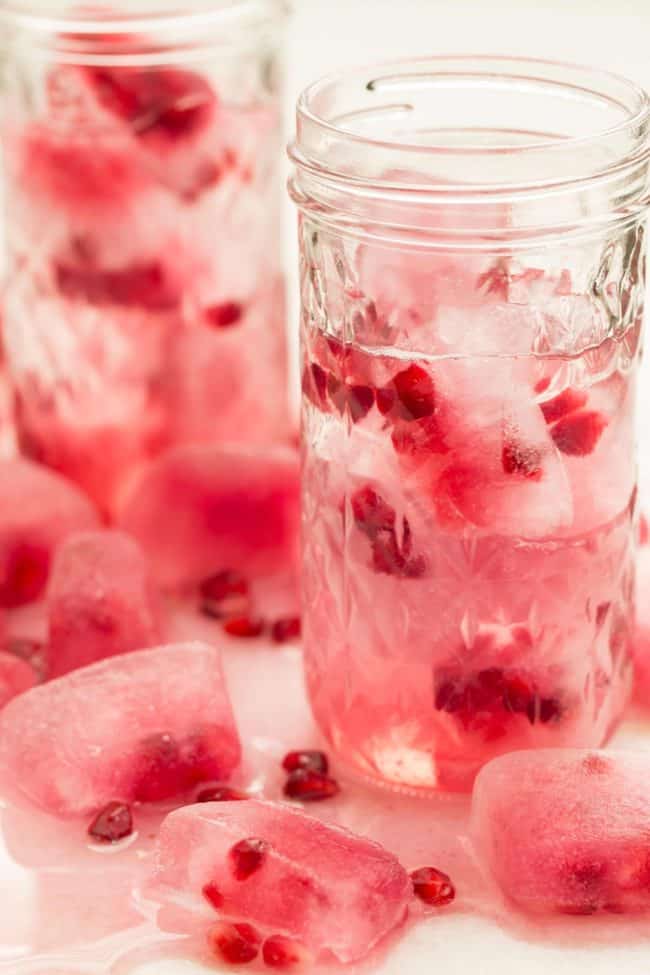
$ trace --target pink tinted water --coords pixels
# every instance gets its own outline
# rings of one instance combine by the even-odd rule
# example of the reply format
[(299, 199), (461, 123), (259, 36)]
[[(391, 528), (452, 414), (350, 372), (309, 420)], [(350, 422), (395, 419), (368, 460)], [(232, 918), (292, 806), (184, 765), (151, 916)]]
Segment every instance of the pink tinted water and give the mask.
[[(594, 746), (607, 739), (620, 718), (630, 687), (630, 622), (633, 610), (635, 489), (634, 436), (634, 361), (638, 344), (638, 326), (575, 357), (455, 354), (428, 358), (378, 347), (381, 316), (372, 303), (356, 329), (369, 336), (368, 344), (348, 343), (314, 328), (304, 331), (303, 394), (306, 451), (304, 469), (304, 630), (308, 688), (317, 721), (343, 761), (365, 777), (405, 789), (467, 790), (480, 766), (495, 755), (520, 748), (563, 745)], [(529, 325), (525, 308), (505, 304), (500, 324), (513, 335)], [(456, 328), (480, 326), (468, 311), (466, 323), (458, 313)], [(507, 350), (508, 331), (497, 338)]]

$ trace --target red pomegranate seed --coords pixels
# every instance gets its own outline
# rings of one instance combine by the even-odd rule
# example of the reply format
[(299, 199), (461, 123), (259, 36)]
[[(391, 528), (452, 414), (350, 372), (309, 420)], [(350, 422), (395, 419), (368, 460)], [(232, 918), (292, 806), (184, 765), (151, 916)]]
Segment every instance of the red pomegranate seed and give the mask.
[(209, 324), (216, 328), (227, 328), (237, 324), (242, 320), (244, 313), (244, 307), (239, 303), (231, 301), (207, 307), (204, 312), (204, 315)]
[(505, 473), (520, 476), (528, 479), (537, 481), (541, 479), (543, 471), (541, 464), (542, 455), (539, 449), (510, 440), (504, 443), (502, 454), (502, 465)]
[(241, 801), (247, 800), (251, 797), (245, 793), (226, 786), (215, 786), (203, 790), (196, 796), (196, 803), (218, 802)]
[(390, 531), (394, 530), (396, 516), (395, 511), (372, 487), (367, 486), (357, 490), (351, 497), (351, 506), (356, 525), (369, 539), (374, 539), (380, 531)]
[(283, 793), (288, 797), (306, 802), (323, 800), (335, 797), (339, 793), (340, 788), (336, 780), (327, 775), (309, 768), (299, 768), (289, 774)]
[(477, 278), (476, 286), (477, 290), (484, 288), (487, 294), (494, 294), (506, 301), (508, 301), (511, 276), (507, 263), (498, 260), (495, 264)]
[(327, 775), (329, 771), (329, 761), (327, 756), (324, 752), (317, 750), (300, 750), (288, 753), (283, 759), (282, 766), (287, 772), (293, 772), (299, 769), (307, 769)]
[(82, 299), (94, 305), (112, 304), (127, 307), (139, 307), (153, 312), (170, 310), (178, 306), (181, 294), (168, 278), (162, 266), (154, 261), (143, 263), (135, 263), (125, 268), (110, 270), (85, 265), (79, 266), (57, 263), (55, 270), (58, 290), (70, 299)]
[(439, 424), (437, 417), (433, 415), (418, 421), (397, 421), (392, 433), (392, 443), (397, 454), (415, 457), (421, 454), (445, 454), (449, 452), (449, 448)]
[(584, 391), (575, 390), (571, 388), (568, 388), (554, 398), (539, 405), (547, 423), (550, 424), (579, 409), (586, 405), (588, 397)]
[(517, 675), (507, 676), (505, 681), (503, 693), (503, 702), (505, 709), (513, 713), (526, 713), (535, 696), (534, 692), (525, 679)]
[(276, 935), (267, 939), (264, 943), (262, 951), (264, 963), (269, 967), (280, 969), (290, 969), (309, 964), (313, 958), (302, 945), (297, 942), (280, 935)]
[(348, 411), (354, 423), (358, 422), (368, 414), (375, 402), (375, 390), (369, 386), (355, 383), (349, 380), (341, 382), (331, 373), (328, 378), (328, 391), (331, 400), (339, 412), (343, 414)]
[(423, 867), (411, 873), (411, 878), (415, 895), (429, 906), (441, 907), (449, 904), (455, 899), (456, 891), (448, 875), (432, 867)]
[(310, 369), (315, 389), (320, 399), (321, 403), (325, 402), (327, 395), (328, 376), (324, 369), (317, 363), (312, 363)]
[(240, 616), (245, 615), (249, 602), (249, 586), (247, 581), (240, 573), (230, 570), (226, 570), (207, 578), (201, 583), (199, 591), (203, 601), (201, 607), (203, 614), (218, 618)]
[(229, 850), (229, 858), (232, 872), (236, 880), (242, 882), (248, 879), (262, 867), (268, 854), (269, 844), (261, 838), (248, 838), (237, 843)]
[(89, 836), (96, 841), (104, 843), (115, 843), (133, 834), (133, 823), (131, 810), (128, 805), (120, 802), (111, 802), (95, 817), (88, 830)]
[(432, 377), (421, 367), (413, 363), (405, 370), (397, 374), (392, 381), (395, 389), (398, 403), (394, 405), (402, 418), (407, 420), (414, 419), (420, 419), (432, 415), (435, 411), (435, 392)]
[(208, 944), (215, 955), (219, 955), (226, 962), (233, 965), (247, 964), (255, 960), (258, 956), (262, 940), (261, 936), (251, 925), (243, 923), (231, 924), (223, 922), (218, 922), (209, 929), (207, 936)]
[(262, 635), (265, 630), (265, 623), (261, 619), (245, 616), (241, 616), (228, 619), (223, 623), (223, 627), (226, 633), (234, 637), (246, 639), (256, 638)]
[(224, 901), (223, 896), (217, 886), (213, 883), (209, 882), (202, 888), (202, 894), (207, 902), (218, 911), (222, 908)]
[(600, 412), (584, 410), (572, 413), (559, 420), (551, 429), (551, 434), (556, 445), (561, 452), (571, 456), (587, 456), (593, 452), (608, 424), (606, 418)]
[(41, 547), (27, 543), (22, 543), (13, 547), (5, 564), (4, 571), (0, 576), (0, 608), (13, 609), (37, 600), (42, 594), (46, 586), (49, 574), (50, 562), (49, 552)]
[(145, 68), (100, 66), (87, 68), (86, 72), (103, 107), (132, 127), (136, 135), (146, 139), (149, 135), (163, 135), (174, 141), (187, 138), (202, 129), (208, 122), (212, 115), (216, 101), (214, 93), (207, 81), (199, 74), (182, 68)]
[(386, 416), (392, 412), (396, 399), (396, 392), (389, 386), (377, 389), (376, 394), (376, 401), (378, 410), (382, 415)]
[(281, 644), (299, 639), (301, 635), (301, 621), (300, 617), (289, 617), (278, 620), (272, 625), (271, 632), (272, 640), (276, 643)]

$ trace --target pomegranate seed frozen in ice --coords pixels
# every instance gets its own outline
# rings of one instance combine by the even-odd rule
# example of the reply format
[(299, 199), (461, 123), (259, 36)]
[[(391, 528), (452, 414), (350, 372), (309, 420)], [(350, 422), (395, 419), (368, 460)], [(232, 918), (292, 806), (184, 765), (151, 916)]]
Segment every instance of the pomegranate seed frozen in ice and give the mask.
[(650, 772), (650, 756), (644, 752), (594, 752), (565, 749), (518, 752), (495, 759), (482, 770), (476, 781), (473, 797), (473, 832), (477, 851), (486, 863), (504, 894), (526, 912), (588, 915), (601, 912), (618, 914), (650, 911), (650, 843), (648, 833), (650, 802), (647, 783)]
[(115, 531), (72, 534), (61, 547), (55, 560), (48, 594), (49, 638), (46, 650), (46, 669), (49, 677), (59, 677), (70, 671), (116, 655), (157, 645), (160, 631), (156, 598), (149, 576), (147, 560), (137, 543), (126, 534)]
[(240, 744), (222, 671), (219, 650), (199, 642), (147, 649), (106, 660), (70, 673), (21, 695), (3, 710), (0, 720), (0, 763), (27, 797), (58, 817), (98, 812), (110, 802), (154, 802), (182, 799), (202, 783), (227, 781), (240, 760)]
[(110, 514), (133, 473), (172, 443), (265, 443), (284, 438), (288, 430), (284, 287), (278, 246), (281, 136), (278, 58), (283, 16), (276, 10), (211, 12), (209, 22), (195, 10), (179, 11), (174, 29), (152, 9), (134, 21), (130, 3), (109, 11), (114, 32), (99, 29), (107, 14), (90, 7), (75, 10), (75, 30), (52, 16), (37, 66), (32, 56), (35, 42), (28, 26), (16, 26), (6, 87), (3, 139), (6, 156), (8, 271), (5, 310), (6, 359), (16, 388), (16, 422), (22, 451), (78, 482)]
[(190, 583), (203, 583), (202, 594), (209, 596), (211, 576), (220, 601), (229, 583), (243, 595), (241, 583), (231, 573), (247, 579), (294, 572), (296, 567), (300, 518), (299, 505), (299, 466), (297, 452), (288, 447), (250, 448), (229, 448), (189, 446), (174, 449), (147, 468), (125, 499), (118, 516), (119, 526), (138, 540), (149, 557), (157, 580), (162, 586), (174, 588)]
[[(168, 815), (161, 829), (155, 870), (150, 884), (157, 898), (208, 913), (213, 900), (202, 895), (207, 886), (221, 894), (220, 914), (253, 925), (267, 936), (281, 936), (298, 942), (316, 955), (331, 953), (340, 962), (361, 960), (384, 936), (403, 922), (412, 892), (410, 879), (396, 859), (380, 846), (337, 827), (326, 825), (286, 805), (254, 800), (242, 803), (188, 806)], [(250, 847), (255, 838), (255, 870), (242, 872), (240, 854), (234, 855), (245, 844)]]
[(57, 548), (66, 537), (76, 531), (91, 530), (99, 526), (98, 516), (92, 505), (78, 489), (56, 474), (26, 460), (8, 459), (0, 461), (0, 607), (13, 609), (38, 600), (44, 593), (48, 581), (52, 559)]
[[(580, 87), (608, 95), (610, 80), (581, 69), (530, 63), (530, 87), (507, 61), (459, 58), (362, 67), (316, 83), (300, 99), (291, 188), (300, 212), (303, 484), (302, 626), (307, 687), (319, 728), (344, 762), (378, 784), (423, 791), (469, 791), (479, 768), (493, 757), (519, 749), (602, 746), (621, 719), (631, 689), (636, 512), (635, 396), (642, 337), (646, 205), (639, 194), (628, 222), (606, 171), (593, 172), (582, 110), (566, 95)], [(521, 117), (534, 121), (537, 113), (558, 121), (561, 145), (531, 146), (519, 128)], [(604, 192), (584, 207), (584, 178), (594, 178)], [(631, 175), (636, 151), (646, 153), (645, 134), (619, 165)], [(634, 119), (637, 94), (628, 86), (625, 111)], [(519, 133), (504, 146), (503, 132)]]

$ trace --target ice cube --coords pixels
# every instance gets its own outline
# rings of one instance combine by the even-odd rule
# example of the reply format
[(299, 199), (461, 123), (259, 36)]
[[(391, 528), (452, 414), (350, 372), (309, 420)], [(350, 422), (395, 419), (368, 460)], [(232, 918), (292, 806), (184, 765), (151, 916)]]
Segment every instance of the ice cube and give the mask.
[(106, 658), (156, 645), (160, 632), (155, 596), (150, 581), (148, 564), (137, 542), (118, 530), (72, 534), (61, 547), (55, 559), (48, 593), (49, 639), (46, 653), (48, 677), (56, 677)]
[(0, 710), (14, 698), (33, 687), (36, 682), (36, 673), (29, 663), (19, 657), (7, 652), (0, 651)]
[(290, 447), (246, 448), (193, 445), (173, 449), (149, 466), (124, 500), (118, 518), (119, 526), (137, 538), (149, 556), (157, 581), (167, 588), (198, 581), (222, 570), (235, 570), (250, 578), (287, 572), (296, 566), (299, 524), (299, 468), (297, 452)]
[[(251, 923), (271, 935), (282, 935), (297, 940), (316, 954), (330, 952), (342, 963), (362, 958), (390, 931), (403, 921), (412, 891), (408, 876), (393, 855), (378, 845), (338, 827), (325, 824), (288, 805), (252, 800), (245, 802), (204, 804), (184, 808), (169, 815), (161, 828), (156, 865), (151, 886), (163, 900), (201, 911), (209, 917), (218, 902), (221, 915)], [(254, 846), (259, 856), (242, 856)]]
[(647, 783), (650, 772), (650, 755), (646, 752), (594, 752), (566, 749), (514, 752), (490, 762), (477, 776), (473, 797), (472, 826), (476, 846), (504, 894), (525, 912), (591, 915), (596, 912), (633, 913), (650, 910), (650, 843), (648, 837), (650, 802)]
[(95, 529), (100, 521), (89, 500), (77, 489), (60, 476), (26, 460), (0, 460), (0, 607), (14, 608), (36, 600), (43, 594), (49, 575), (51, 558), (58, 545), (73, 531)]
[(217, 648), (197, 642), (144, 650), (100, 662), (40, 686), (16, 698), (3, 711), (0, 717), (0, 761), (16, 784), (31, 800), (57, 816), (93, 813), (113, 800), (153, 802), (182, 797), (203, 782), (227, 780), (240, 761), (240, 745)]

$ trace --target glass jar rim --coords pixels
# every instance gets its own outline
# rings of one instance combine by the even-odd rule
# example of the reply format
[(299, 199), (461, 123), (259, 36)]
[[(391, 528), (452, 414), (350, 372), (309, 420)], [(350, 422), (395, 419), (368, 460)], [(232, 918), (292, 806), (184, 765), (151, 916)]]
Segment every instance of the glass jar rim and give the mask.
[(49, 34), (73, 31), (88, 35), (101, 34), (109, 31), (151, 29), (172, 29), (176, 26), (190, 22), (198, 28), (211, 28), (228, 21), (246, 19), (255, 20), (286, 15), (289, 9), (286, 0), (194, 0), (184, 5), (178, 0), (156, 0), (152, 3), (140, 4), (138, 8), (129, 0), (129, 10), (99, 3), (76, 3), (64, 8), (60, 2), (45, 0), (0, 0), (0, 20), (15, 26)]
[[(389, 61), (327, 75), (304, 89), (297, 102), (297, 137), (289, 147), (289, 155), (298, 168), (315, 176), (388, 191), (408, 190), (428, 192), (473, 194), (560, 186), (576, 182), (581, 178), (605, 178), (622, 167), (633, 166), (650, 158), (650, 97), (640, 85), (607, 70), (559, 61), (508, 56), (459, 54)], [(353, 129), (350, 122), (376, 114), (413, 110), (404, 91), (437, 84), (456, 85), (492, 81), (504, 87), (545, 86), (566, 98), (581, 96), (620, 109), (624, 115), (617, 123), (586, 135), (539, 138), (518, 145), (434, 144), (394, 140), (367, 135)], [(397, 92), (401, 100), (328, 118), (326, 107), (334, 102), (337, 89), (357, 83), (367, 95)], [(469, 157), (492, 168), (498, 178), (460, 182), (443, 178), (437, 184), (428, 174), (448, 170), (452, 175), (458, 160)], [(575, 177), (563, 170), (561, 162), (586, 150), (600, 150), (609, 152), (609, 164)], [(500, 181), (498, 163), (506, 154), (510, 162), (518, 160), (529, 175), (525, 178)], [(340, 155), (357, 150), (354, 172), (336, 166), (334, 147)], [(380, 175), (372, 165), (373, 152), (392, 162)]]

